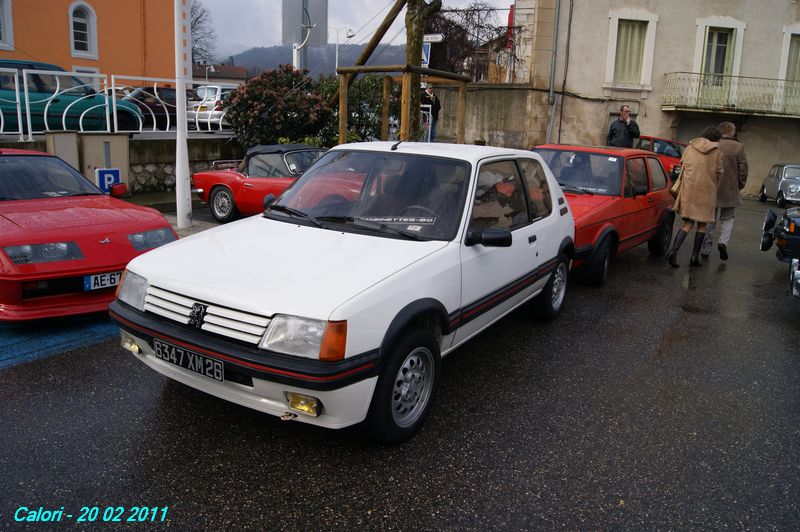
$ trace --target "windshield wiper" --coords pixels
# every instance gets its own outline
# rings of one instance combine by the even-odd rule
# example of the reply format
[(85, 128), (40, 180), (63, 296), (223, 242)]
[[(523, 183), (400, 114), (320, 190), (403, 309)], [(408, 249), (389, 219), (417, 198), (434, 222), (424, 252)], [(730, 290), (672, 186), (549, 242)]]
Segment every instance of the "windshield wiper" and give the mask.
[(278, 204), (273, 204), (268, 206), (266, 210), (271, 211), (275, 210), (276, 211), (285, 213), (291, 216), (302, 218), (310, 222), (314, 225), (323, 229), (323, 225), (314, 217), (302, 211), (293, 208)]
[(100, 195), (104, 195), (104, 194), (96, 192), (77, 192), (73, 193), (62, 194), (58, 197), (74, 197), (83, 196)]
[(564, 183), (559, 182), (558, 184), (565, 190), (572, 192), (575, 192), (581, 194), (585, 194), (594, 195), (592, 192), (586, 189), (579, 187), (575, 185)]
[(338, 216), (332, 215), (330, 216), (322, 216), (318, 220), (329, 222), (344, 224), (351, 224), (356, 227), (377, 232), (386, 232), (404, 237), (405, 238), (420, 241), (428, 240), (413, 232), (389, 226), (389, 224), (373, 222), (351, 216)]

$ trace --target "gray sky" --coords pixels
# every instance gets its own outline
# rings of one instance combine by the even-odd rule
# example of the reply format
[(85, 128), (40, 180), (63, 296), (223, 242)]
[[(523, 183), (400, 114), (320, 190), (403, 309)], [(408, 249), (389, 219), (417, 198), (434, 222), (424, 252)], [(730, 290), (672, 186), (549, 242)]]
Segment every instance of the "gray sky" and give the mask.
[[(219, 57), (224, 57), (238, 53), (253, 47), (266, 47), (281, 44), (281, 0), (200, 0), (211, 14), (217, 35), (216, 52)], [(346, 29), (339, 32), (341, 45), (347, 42), (353, 44), (366, 43), (396, 0), (328, 0), (328, 42), (334, 43), (336, 39), (335, 27), (348, 27), (357, 32), (355, 37), (349, 41), (345, 40)], [(404, 24), (405, 12), (402, 11), (382, 42), (396, 44), (405, 44)], [(504, 9), (498, 12), (499, 24), (506, 25), (508, 8), (515, 0), (482, 0), (489, 5)], [(444, 8), (453, 8), (462, 7), (469, 4), (471, 0), (443, 0)]]

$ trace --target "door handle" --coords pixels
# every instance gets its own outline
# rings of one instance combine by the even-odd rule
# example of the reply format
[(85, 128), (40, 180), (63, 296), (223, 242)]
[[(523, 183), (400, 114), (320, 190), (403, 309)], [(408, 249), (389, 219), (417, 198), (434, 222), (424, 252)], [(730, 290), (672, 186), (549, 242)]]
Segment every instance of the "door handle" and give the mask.
[(648, 196), (647, 200), (649, 204), (654, 202), (654, 198), (652, 196)]
[(249, 183), (244, 183), (244, 187), (246, 188), (250, 188), (254, 187), (254, 185)]
[(535, 242), (537, 239), (536, 235), (532, 235), (528, 237), (528, 242), (531, 243)]

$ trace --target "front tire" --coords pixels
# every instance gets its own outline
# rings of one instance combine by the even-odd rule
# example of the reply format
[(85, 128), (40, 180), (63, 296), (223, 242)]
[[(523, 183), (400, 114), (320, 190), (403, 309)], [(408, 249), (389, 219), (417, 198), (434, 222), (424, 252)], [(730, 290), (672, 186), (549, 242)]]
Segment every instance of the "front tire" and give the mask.
[(212, 190), (210, 198), (210, 206), (213, 217), (220, 223), (226, 223), (234, 219), (238, 213), (232, 193), (227, 187), (218, 187)]
[(761, 202), (766, 202), (768, 198), (767, 194), (766, 193), (765, 186), (762, 186), (758, 195), (758, 200)]
[(610, 237), (606, 237), (600, 244), (596, 252), (589, 262), (585, 267), (585, 278), (588, 283), (594, 286), (602, 286), (606, 281), (610, 267), (613, 250)]
[(786, 208), (787, 204), (787, 202), (782, 191), (779, 191), (776, 199), (776, 203), (779, 208)]
[(569, 269), (569, 264), (568, 259), (562, 251), (557, 258), (557, 263), (555, 268), (541, 293), (534, 299), (535, 311), (537, 317), (544, 320), (553, 320), (560, 314), (566, 297)]
[(390, 355), (379, 377), (373, 396), (366, 424), (370, 433), (375, 439), (392, 444), (400, 443), (408, 440), (419, 430), (430, 412), (438, 388), (441, 366), (439, 346), (432, 333), (424, 329), (415, 329), (402, 336)]

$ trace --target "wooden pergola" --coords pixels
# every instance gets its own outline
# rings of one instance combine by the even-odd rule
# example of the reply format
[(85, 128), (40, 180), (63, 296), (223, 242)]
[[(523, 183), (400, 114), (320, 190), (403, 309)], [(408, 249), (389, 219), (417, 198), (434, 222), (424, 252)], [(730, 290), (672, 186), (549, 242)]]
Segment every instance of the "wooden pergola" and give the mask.
[[(416, 89), (412, 85), (412, 74), (454, 81), (458, 83), (459, 87), (456, 120), (456, 143), (464, 143), (465, 123), (464, 119), (466, 104), (467, 83), (471, 80), (468, 76), (411, 65), (377, 65), (373, 66), (363, 66), (341, 67), (337, 69), (340, 87), (348, 87), (348, 77), (360, 74), (371, 73), (389, 74), (402, 73), (401, 111), (400, 115), (400, 140), (409, 140), (409, 121), (411, 114), (411, 91)], [(347, 90), (339, 90), (339, 144), (347, 143)], [(386, 74), (383, 84), (381, 139), (388, 140), (389, 84), (391, 77)]]

